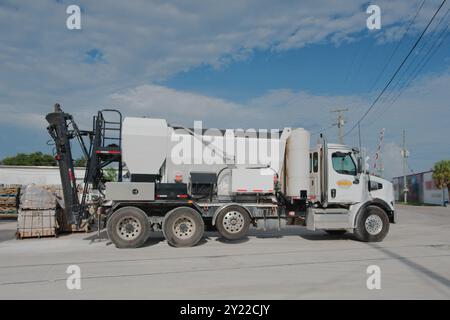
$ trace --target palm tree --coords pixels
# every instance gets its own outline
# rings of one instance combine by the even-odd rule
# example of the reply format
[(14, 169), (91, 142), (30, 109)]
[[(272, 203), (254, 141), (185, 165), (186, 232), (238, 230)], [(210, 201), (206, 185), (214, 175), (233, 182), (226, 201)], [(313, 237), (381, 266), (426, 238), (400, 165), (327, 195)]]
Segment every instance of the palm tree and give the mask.
[(443, 188), (447, 188), (449, 192), (448, 192), (450, 196), (450, 160), (443, 160), (436, 163), (435, 164), (433, 170), (433, 180), (437, 187), (443, 189)]

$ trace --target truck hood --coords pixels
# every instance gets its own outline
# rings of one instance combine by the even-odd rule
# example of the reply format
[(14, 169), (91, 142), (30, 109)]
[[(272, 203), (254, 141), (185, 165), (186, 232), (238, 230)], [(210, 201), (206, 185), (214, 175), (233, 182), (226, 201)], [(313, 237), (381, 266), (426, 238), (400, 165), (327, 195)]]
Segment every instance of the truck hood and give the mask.
[(373, 181), (381, 184), (383, 188), (376, 190), (370, 191), (372, 198), (377, 198), (383, 200), (390, 206), (393, 211), (394, 209), (394, 193), (393, 184), (389, 181), (385, 179), (376, 176), (370, 175), (369, 174), (370, 181)]

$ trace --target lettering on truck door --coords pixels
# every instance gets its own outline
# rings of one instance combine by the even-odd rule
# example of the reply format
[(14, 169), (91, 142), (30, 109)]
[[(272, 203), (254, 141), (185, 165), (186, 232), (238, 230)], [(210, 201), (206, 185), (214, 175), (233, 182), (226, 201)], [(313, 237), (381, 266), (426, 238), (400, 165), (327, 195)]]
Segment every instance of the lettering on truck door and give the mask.
[(351, 203), (360, 202), (362, 198), (363, 183), (358, 172), (356, 161), (350, 152), (329, 149), (328, 156), (329, 169), (328, 198), (329, 202), (336, 203)]

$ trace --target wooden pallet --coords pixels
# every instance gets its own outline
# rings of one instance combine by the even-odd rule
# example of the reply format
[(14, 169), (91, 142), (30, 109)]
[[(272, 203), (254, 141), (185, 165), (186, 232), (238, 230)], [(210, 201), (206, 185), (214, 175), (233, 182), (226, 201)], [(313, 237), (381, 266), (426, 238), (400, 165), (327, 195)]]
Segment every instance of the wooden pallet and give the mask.
[(17, 214), (9, 213), (11, 214), (5, 213), (0, 213), (0, 219), (16, 219), (18, 218), (18, 214), (16, 213)]
[(16, 233), (16, 238), (20, 239), (27, 238), (32, 238), (53, 237), (57, 237), (57, 233), (55, 229), (53, 228), (44, 228), (46, 229), (32, 230), (18, 230)]
[(17, 208), (14, 206), (0, 206), (0, 214), (17, 214)]
[(10, 206), (15, 207), (17, 204), (17, 198), (15, 197), (0, 197), (0, 207), (8, 207)]
[(3, 195), (18, 195), (20, 190), (20, 187), (0, 187), (0, 196)]

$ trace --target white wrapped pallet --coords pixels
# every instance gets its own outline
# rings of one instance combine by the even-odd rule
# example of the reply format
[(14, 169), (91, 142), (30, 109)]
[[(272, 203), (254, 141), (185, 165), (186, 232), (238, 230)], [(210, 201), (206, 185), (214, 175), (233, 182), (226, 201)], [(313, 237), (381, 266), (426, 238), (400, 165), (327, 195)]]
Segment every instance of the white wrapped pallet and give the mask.
[(48, 187), (31, 184), (22, 189), (22, 193), (20, 199), (20, 209), (35, 209), (39, 210), (54, 209), (56, 208), (56, 195), (48, 190)]
[(41, 237), (50, 236), (56, 236), (58, 232), (59, 228), (59, 222), (58, 224), (60, 209), (40, 210), (24, 210), (20, 209), (19, 211), (17, 223), (17, 238)]

